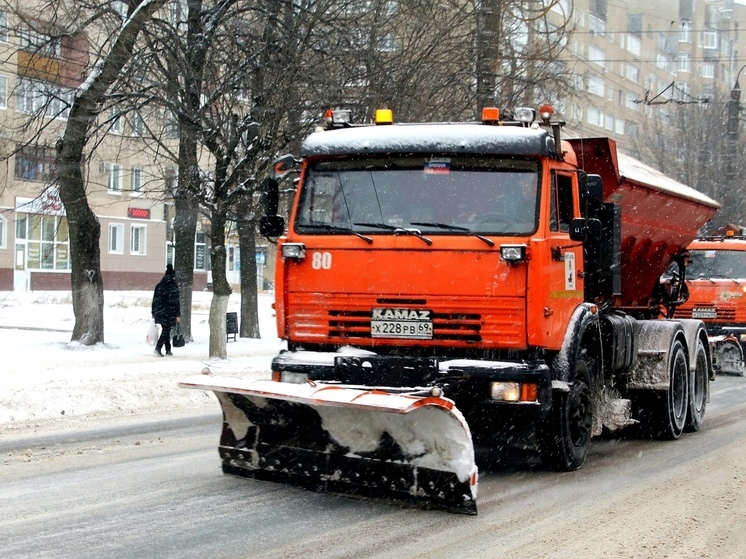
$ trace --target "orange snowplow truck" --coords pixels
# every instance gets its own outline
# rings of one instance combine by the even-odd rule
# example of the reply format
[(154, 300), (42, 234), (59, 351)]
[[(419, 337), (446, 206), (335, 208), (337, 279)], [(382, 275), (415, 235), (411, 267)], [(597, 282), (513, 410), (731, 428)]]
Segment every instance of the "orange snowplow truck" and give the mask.
[[(675, 309), (674, 318), (695, 318), (705, 322), (709, 335), (715, 373), (744, 376), (744, 349), (746, 345), (746, 236), (722, 235), (699, 237), (689, 245), (690, 261), (686, 269), (685, 286), (689, 299)], [(679, 278), (674, 274), (674, 281)]]
[(551, 121), (551, 106), (513, 110), (514, 119), (503, 119), (497, 109), (485, 109), (481, 123), (395, 124), (390, 111), (377, 112), (375, 124), (353, 126), (346, 111), (330, 112), (327, 125), (303, 141), (300, 160), (280, 157), (275, 166), (277, 176), (296, 169), (300, 179), (287, 226), (277, 212), (277, 180), (268, 180), (267, 213), (261, 224), (263, 235), (279, 236), (275, 310), (279, 334), (288, 348), (272, 360), (273, 380), (251, 382), (200, 375), (182, 381), (181, 386), (215, 391), (225, 417), (219, 450), (224, 471), (372, 498), (392, 499), (456, 512), (476, 513), (478, 471), (474, 449), (534, 448), (547, 468), (566, 472), (583, 466), (592, 435), (636, 425), (660, 439), (676, 439), (686, 430), (698, 430), (703, 420), (712, 372), (706, 329), (700, 320), (660, 320), (661, 305), (672, 309), (681, 300), (678, 290), (659, 287), (660, 276), (674, 260), (683, 266), (686, 247), (719, 207), (715, 201), (617, 152), (613, 139), (561, 140), (561, 124)]

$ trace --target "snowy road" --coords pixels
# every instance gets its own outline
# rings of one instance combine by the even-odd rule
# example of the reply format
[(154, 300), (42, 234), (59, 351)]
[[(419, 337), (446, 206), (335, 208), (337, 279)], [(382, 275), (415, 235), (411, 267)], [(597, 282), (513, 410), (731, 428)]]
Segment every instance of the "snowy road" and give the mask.
[(216, 450), (220, 417), (212, 413), (186, 421), (113, 426), (96, 432), (69, 434), (63, 438), (4, 443), (0, 482), (0, 535), (4, 558), (188, 558), (311, 557), (449, 558), (453, 557), (632, 558), (729, 558), (742, 556), (746, 541), (742, 527), (746, 519), (746, 379), (722, 378), (712, 385), (713, 394), (704, 429), (674, 442), (623, 440), (595, 440), (588, 463), (578, 472), (563, 474), (527, 470), (481, 472), (478, 517), (408, 509), (311, 492), (276, 484), (222, 475)]

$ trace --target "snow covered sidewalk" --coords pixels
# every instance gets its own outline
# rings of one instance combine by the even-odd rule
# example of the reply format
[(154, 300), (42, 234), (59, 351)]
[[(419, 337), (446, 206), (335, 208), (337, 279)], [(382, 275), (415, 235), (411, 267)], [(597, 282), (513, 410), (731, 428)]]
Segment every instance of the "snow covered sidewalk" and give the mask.
[[(177, 388), (176, 381), (209, 367), (214, 373), (252, 378), (268, 378), (272, 358), (283, 346), (277, 337), (272, 308), (273, 296), (259, 294), (260, 340), (238, 339), (227, 344), (228, 360), (208, 359), (208, 315), (212, 292), (193, 293), (192, 328), (194, 342), (173, 350), (174, 356), (159, 358), (153, 354), (153, 347), (146, 343), (146, 334), (150, 321), (151, 292), (105, 292), (105, 343), (90, 347), (70, 342), (74, 318), (70, 292), (0, 292), (0, 437), (53, 427), (63, 429), (79, 426), (91, 427), (101, 421), (120, 416), (201, 410), (219, 412), (220, 408), (212, 393)], [(239, 312), (240, 294), (232, 294), (227, 311)]]

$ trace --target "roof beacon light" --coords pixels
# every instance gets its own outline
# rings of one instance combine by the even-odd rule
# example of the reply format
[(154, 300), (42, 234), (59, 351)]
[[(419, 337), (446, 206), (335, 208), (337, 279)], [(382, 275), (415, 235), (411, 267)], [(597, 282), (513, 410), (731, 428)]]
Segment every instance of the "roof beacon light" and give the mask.
[(337, 109), (332, 112), (332, 124), (336, 126), (340, 126), (347, 125), (351, 123), (351, 110), (347, 109)]
[(529, 125), (533, 123), (536, 117), (536, 112), (533, 108), (527, 107), (517, 107), (514, 112), (516, 119), (525, 125)]
[(482, 122), (485, 124), (495, 124), (499, 122), (500, 112), (498, 108), (494, 107), (483, 107), (482, 112)]
[(546, 122), (551, 118), (554, 113), (553, 107), (548, 104), (543, 104), (539, 109), (539, 113), (542, 119)]
[(393, 124), (393, 115), (392, 110), (388, 109), (377, 109), (375, 112), (375, 124), (379, 125)]

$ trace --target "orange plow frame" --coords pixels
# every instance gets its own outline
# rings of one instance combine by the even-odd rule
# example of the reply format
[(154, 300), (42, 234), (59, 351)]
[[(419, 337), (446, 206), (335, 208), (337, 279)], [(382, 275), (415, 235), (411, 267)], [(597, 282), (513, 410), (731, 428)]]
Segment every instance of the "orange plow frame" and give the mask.
[(238, 378), (198, 375), (179, 381), (179, 387), (213, 391), (221, 404), (224, 420), (219, 449), (224, 472), (283, 482), (329, 492), (412, 504), (416, 506), (476, 515), (477, 473), (470, 431), (462, 415), (451, 400), (433, 396), (419, 396), (317, 383), (293, 384), (267, 380), (250, 382)]

